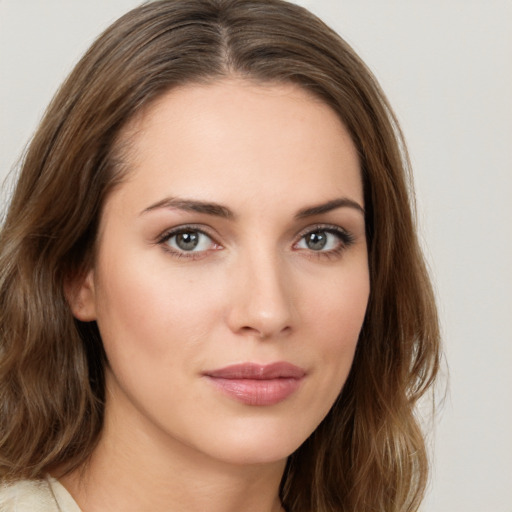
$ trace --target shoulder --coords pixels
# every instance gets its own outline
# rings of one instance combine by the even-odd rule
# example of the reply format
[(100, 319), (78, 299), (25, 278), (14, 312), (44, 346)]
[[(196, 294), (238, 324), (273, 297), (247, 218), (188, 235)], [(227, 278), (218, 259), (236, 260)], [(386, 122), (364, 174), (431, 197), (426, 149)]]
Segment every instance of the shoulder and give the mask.
[(0, 512), (80, 512), (79, 508), (67, 492), (55, 479), (48, 477), (47, 479), (35, 480), (24, 480), (9, 484), (0, 484)]
[(9, 484), (0, 484), (0, 512), (49, 512), (58, 511), (56, 503), (48, 483), (46, 480), (24, 480)]

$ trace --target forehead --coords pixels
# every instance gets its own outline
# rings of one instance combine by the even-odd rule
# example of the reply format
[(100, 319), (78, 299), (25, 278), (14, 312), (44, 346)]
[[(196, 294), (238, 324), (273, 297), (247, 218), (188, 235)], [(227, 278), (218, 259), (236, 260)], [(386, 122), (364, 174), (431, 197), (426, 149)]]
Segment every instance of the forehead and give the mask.
[(313, 203), (337, 195), (350, 195), (362, 204), (362, 185), (357, 151), (347, 131), (338, 116), (330, 107), (308, 92), (292, 84), (259, 84), (239, 79), (228, 79), (208, 84), (194, 84), (176, 88), (166, 93), (137, 116), (125, 129), (124, 137), (129, 140), (128, 181), (139, 196), (146, 195), (158, 200), (158, 194), (172, 194), (222, 202), (238, 200), (242, 204), (250, 197), (258, 196), (280, 200), (291, 194)]

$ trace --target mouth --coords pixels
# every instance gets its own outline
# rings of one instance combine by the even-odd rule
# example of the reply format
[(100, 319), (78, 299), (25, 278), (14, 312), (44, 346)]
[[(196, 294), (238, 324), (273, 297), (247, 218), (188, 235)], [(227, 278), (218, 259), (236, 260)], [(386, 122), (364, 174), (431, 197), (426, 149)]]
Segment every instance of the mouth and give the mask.
[(226, 395), (246, 405), (257, 406), (266, 406), (278, 404), (291, 396), (300, 386), (306, 375), (306, 371), (288, 362), (277, 362), (266, 365), (251, 363), (245, 363), (228, 366), (223, 368), (205, 372), (204, 376), (218, 389)]

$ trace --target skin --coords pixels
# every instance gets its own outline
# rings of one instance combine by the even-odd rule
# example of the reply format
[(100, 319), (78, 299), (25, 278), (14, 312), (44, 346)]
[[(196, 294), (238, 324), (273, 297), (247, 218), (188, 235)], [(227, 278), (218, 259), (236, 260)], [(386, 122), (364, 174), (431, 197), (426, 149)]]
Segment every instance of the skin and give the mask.
[[(84, 512), (109, 511), (280, 511), (278, 488), (287, 457), (311, 434), (328, 412), (348, 376), (368, 300), (369, 282), (361, 174), (356, 149), (339, 118), (329, 107), (294, 85), (263, 85), (231, 78), (206, 85), (190, 85), (170, 91), (130, 123), (124, 134), (130, 141), (128, 178), (108, 197), (101, 219), (96, 262), (86, 277), (73, 285), (70, 301), (75, 316), (83, 321), (97, 320), (107, 354), (105, 426), (98, 445), (88, 465), (62, 479)], [(306, 371), (297, 390), (282, 402), (266, 406), (247, 405), (223, 393), (204, 376), (204, 372), (243, 362), (267, 363), (287, 361)], [(176, 236), (165, 239), (166, 232), (181, 226), (203, 231), (197, 251), (180, 250)], [(191, 211), (181, 200), (221, 204), (224, 210)], [(338, 205), (322, 212), (303, 211), (340, 198)], [(324, 248), (309, 244), (311, 232), (327, 238)]]

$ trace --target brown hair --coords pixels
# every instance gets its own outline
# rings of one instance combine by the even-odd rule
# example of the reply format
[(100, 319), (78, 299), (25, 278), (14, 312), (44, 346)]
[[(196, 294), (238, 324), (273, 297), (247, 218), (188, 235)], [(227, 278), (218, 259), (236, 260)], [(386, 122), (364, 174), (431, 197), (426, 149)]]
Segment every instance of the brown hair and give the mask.
[(121, 129), (136, 113), (174, 86), (234, 75), (261, 82), (293, 82), (319, 97), (339, 114), (359, 151), (364, 185), (371, 288), (370, 299), (351, 373), (335, 405), (317, 429), (289, 459), (281, 485), (281, 501), (289, 512), (379, 511), (392, 512), (416, 510), (423, 495), (428, 469), (424, 440), (414, 414), (416, 403), (434, 381), (439, 365), (439, 331), (433, 295), (416, 236), (407, 155), (397, 121), (375, 79), (351, 48), (335, 33), (305, 9), (279, 0), (162, 0), (143, 5), (119, 19), (94, 43), (55, 96), (30, 146), (0, 236), (0, 479), (38, 478), (57, 464), (71, 470), (85, 461), (94, 448), (102, 426), (104, 353), (95, 323), (81, 323), (73, 318), (64, 293), (66, 278), (82, 274), (92, 265), (94, 244), (101, 209), (108, 192), (123, 178), (123, 148), (118, 141)]

